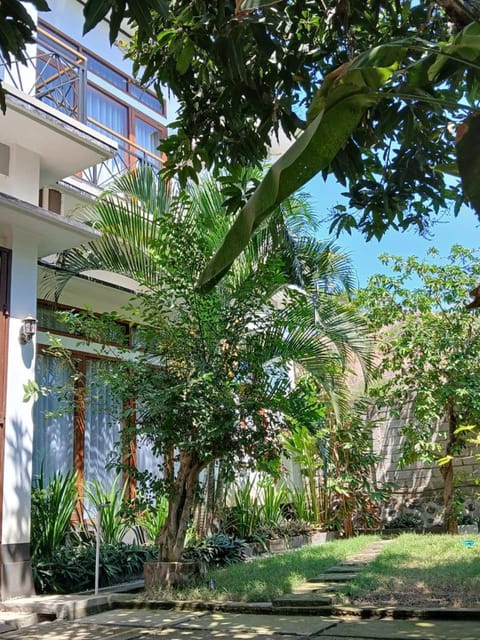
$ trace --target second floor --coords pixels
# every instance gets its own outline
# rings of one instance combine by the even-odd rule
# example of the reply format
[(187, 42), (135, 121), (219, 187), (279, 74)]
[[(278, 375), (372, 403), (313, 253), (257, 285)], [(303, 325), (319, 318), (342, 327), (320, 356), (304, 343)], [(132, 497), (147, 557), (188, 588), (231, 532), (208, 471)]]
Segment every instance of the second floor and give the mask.
[[(5, 120), (0, 130), (0, 142), (41, 156), (40, 165), (55, 165), (55, 171), (40, 171), (38, 186), (38, 205), (57, 213), (68, 213), (80, 203), (101, 192), (113, 178), (142, 164), (160, 168), (163, 160), (158, 150), (159, 142), (167, 135), (167, 104), (152, 91), (139, 85), (131, 75), (131, 65), (124, 57), (121, 47), (108, 45), (108, 24), (101, 25), (86, 36), (82, 36), (81, 29), (83, 24), (82, 3), (77, 0), (57, 0), (49, 13), (40, 13), (37, 19), (38, 30), (36, 43), (27, 47), (27, 64), (14, 63), (9, 66), (0, 61), (0, 75), (6, 89), (11, 89), (11, 99), (24, 99), (23, 120)], [(35, 106), (45, 110), (46, 117), (58, 115), (59, 121), (65, 123), (65, 144), (52, 145), (45, 133), (45, 122), (34, 132)], [(94, 156), (84, 154), (85, 144), (81, 134), (85, 130), (107, 143), (108, 152)], [(77, 127), (77, 145), (67, 144), (67, 139)], [(36, 134), (40, 140), (34, 145)], [(0, 174), (5, 173), (0, 165)]]

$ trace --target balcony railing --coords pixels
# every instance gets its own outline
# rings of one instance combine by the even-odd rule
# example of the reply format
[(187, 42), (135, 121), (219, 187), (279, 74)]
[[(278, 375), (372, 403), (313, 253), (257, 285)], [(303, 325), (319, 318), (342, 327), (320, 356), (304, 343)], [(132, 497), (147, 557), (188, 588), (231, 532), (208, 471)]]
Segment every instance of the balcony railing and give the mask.
[(87, 57), (39, 26), (36, 49), (32, 46), (25, 65), (15, 61), (8, 65), (0, 59), (0, 76), (5, 84), (10, 84), (25, 94), (34, 97), (64, 114), (90, 126), (115, 141), (119, 147), (114, 157), (84, 171), (76, 177), (96, 186), (103, 188), (116, 177), (141, 165), (148, 165), (157, 169), (161, 168), (161, 157), (128, 139), (87, 115)]
[(161, 158), (153, 153), (145, 149), (90, 117), (87, 117), (88, 124), (105, 135), (115, 140), (118, 146), (117, 152), (114, 157), (90, 168), (82, 172), (82, 179), (90, 183), (102, 188), (106, 187), (114, 178), (138, 167), (147, 165), (157, 170), (161, 169)]

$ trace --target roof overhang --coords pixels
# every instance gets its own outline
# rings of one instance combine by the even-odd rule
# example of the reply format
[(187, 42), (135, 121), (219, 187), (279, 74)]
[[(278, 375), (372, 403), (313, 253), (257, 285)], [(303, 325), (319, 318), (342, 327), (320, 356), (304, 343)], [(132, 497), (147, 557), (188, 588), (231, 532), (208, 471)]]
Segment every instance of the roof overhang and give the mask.
[(112, 157), (118, 148), (114, 141), (85, 124), (70, 117), (31, 96), (25, 94), (5, 83), (4, 88), (8, 91), (7, 100), (7, 110), (5, 115), (0, 115), (0, 138), (3, 143), (9, 145), (16, 144), (37, 154), (40, 158), (40, 185), (47, 185), (72, 175)]
[(44, 209), (0, 192), (0, 245), (8, 248), (12, 246), (12, 239), (16, 231), (21, 231), (24, 235), (29, 236), (37, 246), (38, 257), (41, 258), (82, 244), (93, 240), (101, 236), (100, 232), (84, 224), (70, 218), (56, 214)]

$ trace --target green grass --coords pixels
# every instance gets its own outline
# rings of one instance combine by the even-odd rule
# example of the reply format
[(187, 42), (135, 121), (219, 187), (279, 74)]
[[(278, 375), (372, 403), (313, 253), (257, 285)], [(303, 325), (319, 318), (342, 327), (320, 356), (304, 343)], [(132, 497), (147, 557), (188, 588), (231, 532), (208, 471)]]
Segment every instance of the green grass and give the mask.
[[(286, 593), (290, 593), (293, 587), (322, 572), (327, 568), (340, 562), (348, 556), (361, 550), (378, 538), (374, 536), (361, 536), (353, 539), (331, 541), (319, 546), (311, 546), (286, 552), (284, 554), (255, 559), (250, 562), (236, 564), (220, 569), (210, 570), (205, 577), (204, 584), (193, 588), (150, 594), (155, 596), (186, 600), (264, 602)], [(216, 580), (216, 590), (210, 590), (207, 586), (210, 579)]]
[[(418, 606), (443, 606), (468, 607), (480, 605), (480, 535), (427, 535), (403, 534), (386, 546), (380, 555), (360, 573), (358, 577), (344, 589), (345, 600), (354, 604), (360, 604)], [(475, 547), (467, 548), (461, 543), (467, 538), (476, 541)]]

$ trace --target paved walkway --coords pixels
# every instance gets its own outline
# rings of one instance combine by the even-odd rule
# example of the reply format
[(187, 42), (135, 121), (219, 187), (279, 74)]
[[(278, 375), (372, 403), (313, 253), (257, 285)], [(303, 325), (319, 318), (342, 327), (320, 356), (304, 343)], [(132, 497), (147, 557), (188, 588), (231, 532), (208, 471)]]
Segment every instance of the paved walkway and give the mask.
[(221, 640), (286, 640), (316, 638), (320, 640), (480, 640), (480, 626), (478, 622), (470, 621), (375, 620), (342, 619), (318, 616), (298, 616), (194, 612), (193, 613), (143, 610), (115, 610), (98, 614), (75, 621), (59, 621), (46, 623), (3, 634), (1, 639), (34, 640), (150, 640), (157, 637), (166, 640), (206, 640), (210, 638)]
[[(378, 610), (376, 616), (393, 615), (391, 619), (362, 619), (362, 615), (371, 615), (372, 611), (355, 611), (356, 615), (338, 617), (332, 596), (336, 586), (352, 578), (363, 565), (373, 559), (389, 541), (374, 542), (367, 549), (296, 589), (294, 593), (279, 599), (273, 603), (245, 604), (226, 604), (221, 611), (183, 611), (166, 608), (166, 603), (153, 603), (128, 595), (106, 595), (95, 598), (69, 596), (65, 598), (53, 597), (30, 599), (30, 611), (49, 612), (49, 606), (55, 615), (73, 619), (56, 620), (9, 631), (8, 618), (0, 626), (1, 640), (152, 640), (156, 638), (167, 640), (206, 640), (211, 638), (221, 640), (291, 640), (295, 639), (344, 640), (480, 640), (480, 610), (424, 610), (420, 611)], [(27, 600), (13, 602), (19, 611), (27, 611)], [(411, 614), (418, 615), (417, 619), (393, 619)], [(31, 619), (26, 618), (25, 624), (32, 625)], [(99, 611), (102, 607), (109, 610)]]

